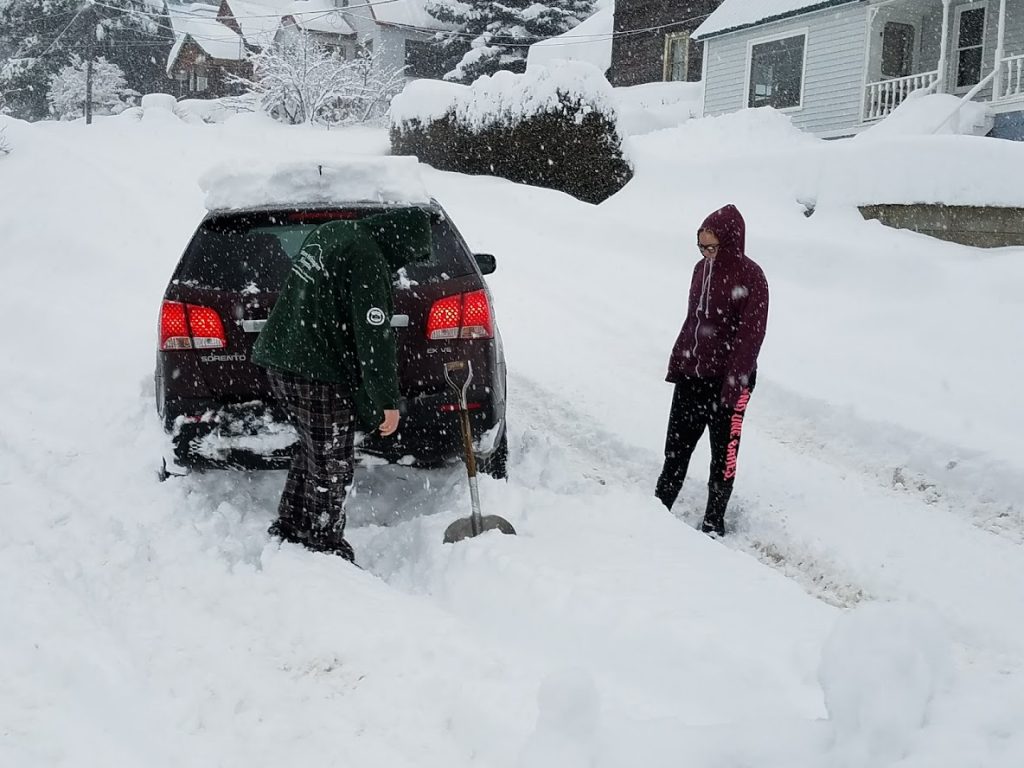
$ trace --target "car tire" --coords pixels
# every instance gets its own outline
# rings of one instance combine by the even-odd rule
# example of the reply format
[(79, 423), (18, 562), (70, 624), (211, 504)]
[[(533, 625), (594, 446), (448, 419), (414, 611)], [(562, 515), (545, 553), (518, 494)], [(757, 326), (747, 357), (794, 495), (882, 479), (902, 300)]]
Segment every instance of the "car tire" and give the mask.
[(508, 476), (508, 471), (507, 467), (508, 459), (508, 444), (507, 427), (500, 440), (491, 453), (485, 460), (479, 461), (479, 467), (481, 472), (495, 479), (503, 480), (507, 480)]

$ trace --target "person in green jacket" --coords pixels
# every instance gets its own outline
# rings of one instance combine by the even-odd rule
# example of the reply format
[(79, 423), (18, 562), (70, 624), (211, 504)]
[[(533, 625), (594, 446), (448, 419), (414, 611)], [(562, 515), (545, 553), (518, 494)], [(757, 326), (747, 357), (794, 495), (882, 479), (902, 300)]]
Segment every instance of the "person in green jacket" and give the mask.
[(419, 208), (402, 208), (356, 220), (338, 220), (325, 223), (309, 234), (299, 251), (279, 297), (255, 345), (252, 360), (267, 369), (273, 394), (286, 408), (299, 437), (271, 535), (354, 561), (354, 551), (344, 537), (344, 502), (353, 479), (355, 427), (358, 421), (367, 432), (376, 429), (385, 437), (396, 433), (399, 423), (396, 345), (391, 326), (393, 273), (411, 261), (428, 257), (430, 252), (430, 216)]

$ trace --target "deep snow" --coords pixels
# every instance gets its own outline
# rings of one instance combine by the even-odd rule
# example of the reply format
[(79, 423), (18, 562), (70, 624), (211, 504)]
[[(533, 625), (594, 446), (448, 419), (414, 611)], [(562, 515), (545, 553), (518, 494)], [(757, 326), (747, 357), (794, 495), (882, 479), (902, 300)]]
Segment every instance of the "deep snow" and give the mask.
[[(351, 536), (364, 571), (266, 539), (283, 475), (212, 473), (159, 484), (154, 472), (163, 438), (151, 400), (156, 316), (165, 281), (204, 209), (198, 178), (215, 161), (386, 153), (383, 131), (286, 129), (250, 115), (219, 125), (191, 125), (155, 108), (142, 117), (101, 119), (96, 125), (4, 123), (14, 152), (0, 160), (0, 335), (0, 508), (4, 509), (0, 553), (0, 764), (26, 766), (238, 765), (539, 766), (1019, 766), (1024, 758), (1024, 559), (1024, 436), (1013, 384), (1020, 379), (1022, 249), (981, 252), (862, 222), (847, 202), (824, 204), (808, 219), (801, 201), (826, 186), (838, 158), (872, 151), (813, 141), (766, 112), (698, 121), (631, 140), (637, 178), (599, 208), (499, 180), (425, 171), (422, 178), (476, 250), (497, 254), (500, 269), (490, 280), (510, 365), (511, 481), (482, 483), (484, 509), (510, 518), (521, 534), (442, 547), (442, 529), (469, 505), (461, 472), (374, 467), (361, 471), (351, 506)], [(735, 201), (749, 219), (749, 251), (764, 267), (773, 290), (770, 325), (745, 436), (730, 539), (719, 544), (692, 530), (702, 508), (706, 449), (700, 449), (674, 518), (650, 498), (670, 394), (663, 370), (684, 309), (696, 227), (707, 211)], [(1019, 162), (1024, 147), (991, 146), (991, 163)], [(927, 159), (943, 145), (925, 142), (916, 149)]]

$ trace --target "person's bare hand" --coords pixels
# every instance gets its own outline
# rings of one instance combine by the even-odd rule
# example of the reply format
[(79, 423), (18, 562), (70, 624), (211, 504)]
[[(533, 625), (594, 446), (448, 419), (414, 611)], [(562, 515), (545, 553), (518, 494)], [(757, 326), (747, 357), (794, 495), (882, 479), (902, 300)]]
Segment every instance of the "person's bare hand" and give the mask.
[(381, 435), (386, 437), (396, 433), (400, 419), (400, 415), (398, 410), (384, 410), (384, 419), (379, 428)]

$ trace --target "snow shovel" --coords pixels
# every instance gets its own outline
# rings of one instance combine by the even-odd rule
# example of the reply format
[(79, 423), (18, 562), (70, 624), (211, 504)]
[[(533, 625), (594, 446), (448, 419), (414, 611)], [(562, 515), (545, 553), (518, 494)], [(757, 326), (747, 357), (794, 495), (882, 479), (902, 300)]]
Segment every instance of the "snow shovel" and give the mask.
[(458, 397), (459, 413), (465, 458), (468, 474), (472, 508), (471, 517), (455, 520), (446, 530), (443, 543), (454, 543), (470, 537), (475, 537), (486, 531), (498, 530), (505, 534), (515, 535), (515, 530), (509, 522), (500, 516), (491, 515), (485, 516), (481, 515), (477, 475), (477, 470), (467, 400), (467, 392), (473, 377), (471, 361), (460, 361), (445, 364), (445, 380)]

